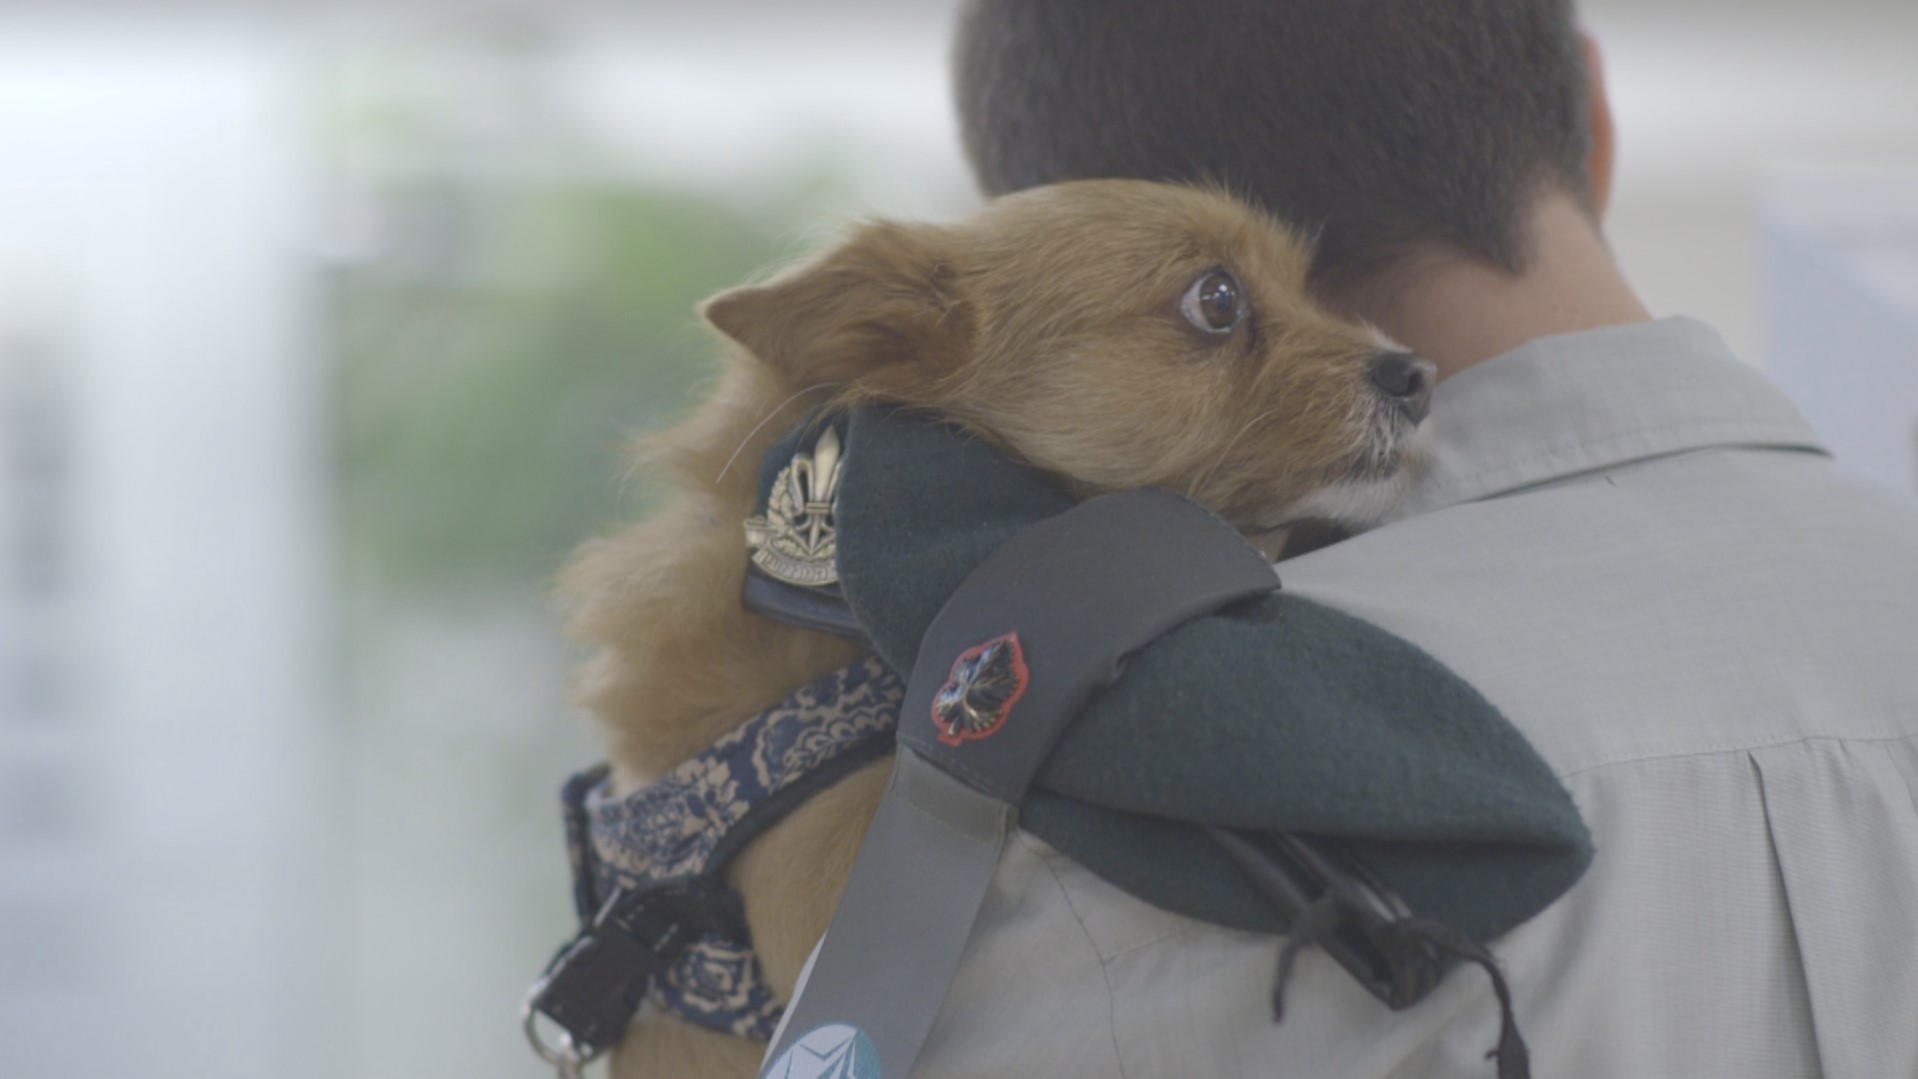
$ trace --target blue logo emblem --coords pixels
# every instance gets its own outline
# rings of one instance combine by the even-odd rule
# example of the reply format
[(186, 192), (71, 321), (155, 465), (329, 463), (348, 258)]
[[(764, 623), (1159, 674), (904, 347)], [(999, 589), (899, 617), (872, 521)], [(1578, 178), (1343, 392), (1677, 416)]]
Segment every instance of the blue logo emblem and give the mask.
[(763, 1073), (763, 1079), (882, 1079), (876, 1048), (871, 1040), (856, 1027), (842, 1024), (831, 1024), (816, 1028), (800, 1038)]

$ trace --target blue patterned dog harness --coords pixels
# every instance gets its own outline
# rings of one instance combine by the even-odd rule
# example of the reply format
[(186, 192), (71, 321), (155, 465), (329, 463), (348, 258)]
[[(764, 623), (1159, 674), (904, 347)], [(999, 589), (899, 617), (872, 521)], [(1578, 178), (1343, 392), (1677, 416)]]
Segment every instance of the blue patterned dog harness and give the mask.
[[(641, 1001), (649, 997), (667, 1012), (707, 1028), (763, 1041), (770, 1038), (782, 1013), (753, 951), (740, 898), (724, 880), (725, 867), (747, 844), (815, 794), (890, 751), (904, 686), (878, 659), (869, 659), (820, 679), (750, 720), (652, 784), (623, 797), (613, 796), (605, 764), (570, 778), (562, 794), (580, 933), (559, 952), (534, 994), (541, 1010), (568, 1030), (566, 1051), (588, 1060), (616, 1042)], [(568, 985), (553, 984), (562, 971)]]

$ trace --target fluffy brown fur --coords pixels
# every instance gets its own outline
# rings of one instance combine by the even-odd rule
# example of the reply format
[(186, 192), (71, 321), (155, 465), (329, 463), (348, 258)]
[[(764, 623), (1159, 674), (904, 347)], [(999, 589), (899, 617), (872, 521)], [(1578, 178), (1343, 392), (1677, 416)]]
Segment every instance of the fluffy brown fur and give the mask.
[[(578, 679), (577, 698), (604, 723), (617, 784), (628, 790), (670, 769), (797, 687), (861, 658), (855, 645), (748, 614), (738, 602), (748, 558), (742, 523), (754, 510), (759, 461), (807, 407), (883, 400), (936, 411), (975, 430), (1011, 455), (1070, 483), (1080, 494), (1151, 485), (1178, 490), (1213, 509), (1270, 548), (1301, 517), (1375, 518), (1401, 484), (1416, 422), (1369, 379), (1381, 349), (1371, 332), (1314, 306), (1306, 292), (1309, 251), (1288, 231), (1217, 192), (1124, 181), (1065, 184), (1005, 198), (957, 227), (870, 224), (821, 257), (765, 284), (733, 290), (707, 302), (704, 316), (736, 344), (716, 391), (682, 424), (644, 443), (645, 461), (670, 475), (677, 493), (660, 511), (623, 534), (587, 545), (563, 576), (573, 632), (597, 651)], [(886, 778), (887, 763), (872, 765), (802, 807), (749, 847), (730, 869), (767, 977), (788, 1000), (807, 955), (824, 932)], [(729, 1079), (754, 1075), (764, 1046), (660, 1016), (636, 1023), (614, 1056), (614, 1075), (636, 1079)], [(1203, 333), (1182, 301), (1196, 281), (1218, 269), (1236, 276), (1247, 313), (1228, 333)]]

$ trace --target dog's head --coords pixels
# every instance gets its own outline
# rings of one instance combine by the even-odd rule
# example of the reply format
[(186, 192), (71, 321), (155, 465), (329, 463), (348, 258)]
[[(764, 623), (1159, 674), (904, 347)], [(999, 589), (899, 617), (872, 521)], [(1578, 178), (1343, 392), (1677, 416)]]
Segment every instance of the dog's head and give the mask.
[(721, 294), (702, 308), (708, 321), (798, 388), (830, 388), (842, 402), (886, 401), (933, 410), (977, 431), (1017, 457), (1070, 483), (1081, 496), (1126, 487), (1159, 486), (1186, 493), (1255, 538), (1312, 517), (1361, 526), (1378, 520), (1401, 493), (1434, 376), (1430, 363), (1386, 349), (1372, 331), (1320, 308), (1307, 294), (1309, 250), (1286, 228), (1217, 192), (1132, 181), (1088, 181), (1043, 188), (1001, 199), (965, 224), (947, 227), (870, 223), (825, 255), (770, 282)]

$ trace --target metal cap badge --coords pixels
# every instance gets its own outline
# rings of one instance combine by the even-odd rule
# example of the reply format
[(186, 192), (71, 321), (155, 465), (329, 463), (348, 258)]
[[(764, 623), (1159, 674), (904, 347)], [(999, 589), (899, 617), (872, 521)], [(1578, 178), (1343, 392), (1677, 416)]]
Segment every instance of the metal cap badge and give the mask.
[(803, 587), (821, 587), (838, 583), (834, 506), (843, 460), (837, 431), (828, 427), (815, 443), (810, 453), (798, 453), (774, 480), (765, 515), (749, 518), (745, 523), (747, 542), (754, 565), (776, 580)]
[(1000, 636), (967, 650), (957, 658), (946, 681), (933, 698), (932, 715), (940, 742), (956, 747), (965, 742), (986, 739), (998, 731), (1026, 690), (1031, 677), (1017, 632)]

